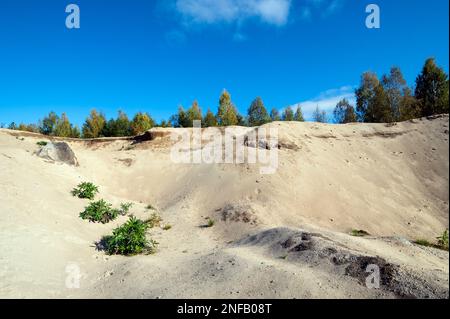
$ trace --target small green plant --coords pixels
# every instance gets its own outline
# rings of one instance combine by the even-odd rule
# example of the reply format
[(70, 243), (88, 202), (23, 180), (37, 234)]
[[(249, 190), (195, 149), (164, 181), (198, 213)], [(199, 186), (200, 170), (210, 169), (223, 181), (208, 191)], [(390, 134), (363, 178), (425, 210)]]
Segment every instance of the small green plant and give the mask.
[(353, 229), (350, 234), (353, 236), (358, 237), (362, 237), (371, 235), (366, 231), (362, 230)]
[(207, 226), (209, 228), (214, 226), (215, 225), (215, 221), (213, 219), (209, 218), (208, 218), (206, 227)]
[(167, 225), (164, 225), (163, 230), (167, 231), (168, 230), (169, 230), (173, 227), (169, 224), (165, 224)]
[(129, 215), (128, 214), (130, 210), (133, 205), (133, 203), (124, 203), (120, 204), (119, 214), (123, 216)]
[(157, 213), (153, 213), (150, 217), (149, 219), (145, 220), (145, 223), (150, 227), (148, 228), (153, 228), (160, 225), (160, 223), (162, 220), (162, 219)]
[(416, 244), (422, 246), (428, 247), (432, 247), (434, 245), (427, 240), (423, 239), (419, 239), (413, 242)]
[(147, 210), (157, 210), (150, 204), (149, 203), (146, 207)]
[(449, 239), (448, 230), (449, 229), (445, 230), (443, 234), (439, 237), (437, 237), (437, 246), (442, 249), (445, 250), (449, 250)]
[(431, 247), (443, 250), (449, 250), (448, 237), (448, 230), (445, 230), (443, 234), (440, 236), (435, 239), (437, 239), (437, 243), (432, 243), (429, 241), (425, 239), (419, 239), (414, 241), (414, 243), (418, 245), (427, 247)]
[(140, 220), (135, 217), (130, 217), (130, 219), (123, 225), (114, 230), (112, 235), (103, 238), (104, 245), (107, 253), (111, 255), (117, 254), (121, 255), (130, 256), (143, 253), (148, 254), (156, 253), (156, 248), (158, 243), (153, 240), (147, 240), (146, 235), (149, 225), (145, 222)]
[(39, 146), (43, 146), (42, 147), (47, 145), (48, 143), (44, 141), (41, 141), (37, 142), (38, 147)]
[(82, 219), (91, 221), (92, 222), (97, 222), (105, 224), (117, 218), (120, 212), (119, 210), (113, 209), (111, 204), (108, 203), (102, 199), (98, 201), (90, 203), (80, 215), (79, 215)]
[(77, 196), (78, 198), (87, 199), (93, 200), (95, 196), (99, 191), (98, 192), (98, 187), (93, 184), (93, 183), (88, 182), (84, 182), (80, 184), (75, 188), (71, 192), (73, 196)]

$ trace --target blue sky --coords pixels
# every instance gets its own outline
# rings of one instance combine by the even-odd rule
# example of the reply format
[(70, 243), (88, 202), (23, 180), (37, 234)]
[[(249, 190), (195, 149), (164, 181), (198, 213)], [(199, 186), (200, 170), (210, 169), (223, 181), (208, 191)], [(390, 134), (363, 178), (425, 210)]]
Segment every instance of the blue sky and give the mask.
[[(434, 56), (447, 73), (449, 68), (449, 0), (171, 0), (74, 0), (68, 1), (0, 0), (0, 123), (19, 122), (35, 122), (50, 111), (65, 112), (74, 123), (81, 124), (92, 107), (101, 110), (110, 118), (120, 109), (131, 115), (138, 111), (147, 111), (158, 120), (170, 117), (180, 104), (187, 108), (196, 98), (205, 112), (209, 106), (215, 113), (221, 91), (226, 87), (240, 111), (244, 114), (252, 100), (261, 95), (267, 108), (281, 108), (301, 102), (308, 117), (316, 104), (328, 110), (342, 97), (353, 98), (354, 87), (358, 85), (361, 73), (370, 69), (380, 75), (387, 72), (392, 65), (399, 66), (411, 86), (427, 57)], [(70, 30), (65, 27), (65, 6), (75, 2), (81, 9), (81, 29)], [(377, 3), (381, 10), (381, 29), (367, 29), (365, 7), (371, 3)]]

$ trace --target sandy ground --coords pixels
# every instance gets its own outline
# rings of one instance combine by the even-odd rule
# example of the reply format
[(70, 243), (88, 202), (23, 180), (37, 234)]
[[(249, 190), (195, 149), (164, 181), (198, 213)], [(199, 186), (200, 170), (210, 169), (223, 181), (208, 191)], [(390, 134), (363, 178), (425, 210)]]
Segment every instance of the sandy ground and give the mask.
[[(5, 298), (400, 298), (449, 298), (449, 252), (411, 244), (412, 240), (421, 238), (433, 241), (449, 226), (449, 117), (443, 116), (433, 119), (421, 119), (394, 125), (372, 124), (329, 125), (312, 123), (271, 123), (265, 128), (278, 127), (280, 143), (278, 172), (272, 175), (261, 175), (256, 164), (174, 164), (170, 159), (171, 140), (166, 136), (172, 129), (155, 129), (157, 139), (136, 143), (130, 140), (68, 141), (81, 166), (76, 167), (47, 161), (33, 154), (40, 148), (35, 143), (47, 138), (37, 135), (0, 129), (0, 297)], [(72, 197), (70, 190), (82, 181), (91, 181), (100, 186), (100, 197), (118, 206), (121, 202), (134, 202), (132, 213), (141, 218), (149, 217), (148, 203), (157, 208), (164, 222), (173, 226), (170, 230), (152, 229), (148, 235), (160, 243), (155, 255), (129, 257), (109, 256), (96, 249), (95, 242), (127, 220), (125, 216), (105, 226), (81, 220), (78, 215), (89, 202)], [(381, 272), (381, 289), (370, 289), (365, 285), (367, 264), (376, 264)], [(80, 287), (74, 289), (66, 286), (69, 272), (75, 265), (81, 272)], [(352, 229), (363, 229), (371, 235), (363, 238), (348, 235)], [(203, 227), (208, 216), (217, 223), (211, 228)]]

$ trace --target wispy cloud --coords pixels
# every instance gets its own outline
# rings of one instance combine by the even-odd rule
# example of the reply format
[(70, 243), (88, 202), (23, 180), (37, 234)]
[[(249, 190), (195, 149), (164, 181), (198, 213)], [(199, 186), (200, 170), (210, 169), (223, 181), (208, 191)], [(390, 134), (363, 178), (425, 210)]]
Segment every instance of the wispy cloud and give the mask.
[(300, 14), (300, 18), (303, 20), (311, 21), (315, 15), (325, 18), (339, 11), (342, 7), (345, 1), (346, 0), (305, 0), (301, 7)]
[(320, 95), (312, 99), (308, 100), (292, 105), (292, 108), (296, 109), (298, 105), (301, 105), (305, 118), (308, 120), (312, 119), (312, 115), (317, 106), (322, 110), (325, 110), (330, 117), (337, 103), (344, 98), (348, 100), (350, 104), (355, 105), (356, 99), (354, 93), (355, 86), (344, 86), (336, 89), (331, 89), (321, 93)]
[(245, 20), (251, 18), (258, 18), (261, 22), (272, 25), (279, 26), (285, 25), (288, 21), (291, 5), (291, 0), (177, 0), (175, 7), (177, 11), (181, 14), (187, 23), (206, 24), (229, 23), (240, 23)]

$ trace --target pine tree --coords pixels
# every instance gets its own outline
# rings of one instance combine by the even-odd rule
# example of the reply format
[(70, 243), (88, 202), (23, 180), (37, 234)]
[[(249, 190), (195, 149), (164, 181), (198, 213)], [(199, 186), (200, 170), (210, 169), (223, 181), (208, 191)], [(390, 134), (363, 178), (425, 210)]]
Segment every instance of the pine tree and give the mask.
[(71, 137), (72, 133), (72, 126), (66, 114), (62, 113), (61, 117), (57, 119), (57, 121), (54, 130), (53, 135), (60, 137)]
[(85, 138), (96, 138), (101, 137), (101, 134), (106, 123), (106, 122), (105, 118), (103, 114), (99, 113), (94, 109), (95, 110), (92, 110), (89, 117), (88, 117), (83, 125), (82, 131), (84, 139)]
[(205, 116), (203, 121), (203, 125), (206, 127), (213, 127), (217, 126), (217, 122), (216, 118), (209, 108)]
[(272, 121), (280, 121), (281, 119), (281, 117), (278, 110), (276, 108), (272, 108), (270, 115)]
[(412, 93), (411, 89), (407, 88), (404, 92), (403, 97), (400, 103), (399, 116), (399, 121), (405, 121), (421, 117), (421, 108), (420, 104), (412, 94)]
[(136, 114), (131, 122), (130, 126), (131, 130), (131, 134), (136, 136), (144, 133), (154, 127), (155, 123), (154, 121), (148, 113), (144, 113), (140, 112)]
[(431, 58), (426, 60), (425, 64), (420, 75), (417, 77), (416, 82), (415, 97), (420, 103), (422, 116), (427, 116), (449, 112), (449, 87), (448, 76), (441, 67), (436, 66), (435, 59)]
[(225, 89), (220, 96), (219, 102), (219, 106), (217, 116), (217, 121), (219, 126), (233, 126), (238, 124), (238, 116), (236, 108), (231, 100), (231, 96)]
[(288, 106), (284, 111), (283, 113), (282, 120), (285, 121), (294, 121), (294, 113), (291, 106)]
[(193, 127), (193, 125), (194, 121), (199, 120), (197, 121), (202, 121), (202, 113), (197, 101), (195, 100), (192, 105), (190, 109), (187, 112), (187, 126), (183, 126), (186, 127)]
[(313, 113), (313, 118), (315, 122), (323, 123), (327, 123), (327, 115), (325, 111), (320, 110), (319, 106), (317, 104), (316, 108)]
[(294, 116), (294, 121), (303, 122), (304, 122), (304, 118), (302, 110), (300, 104), (299, 106), (298, 104), (297, 109)]
[(106, 137), (117, 137), (130, 136), (131, 134), (130, 122), (127, 115), (123, 112), (119, 110), (117, 119), (111, 119), (106, 123), (104, 127), (101, 135), (105, 136)]
[(379, 81), (376, 74), (369, 72), (365, 72), (361, 78), (361, 82), (360, 86), (355, 93), (357, 101), (357, 105), (356, 109), (358, 118), (359, 121), (364, 122), (372, 122), (372, 117), (368, 113), (368, 109), (372, 107), (373, 100), (375, 95), (375, 88), (380, 85)]
[(261, 98), (257, 97), (251, 104), (248, 110), (248, 121), (250, 126), (260, 126), (267, 123), (271, 121), (263, 102)]
[(46, 135), (52, 135), (54, 132), (56, 124), (59, 118), (57, 114), (56, 113), (52, 111), (42, 120), (40, 125), (39, 128), (40, 133)]

